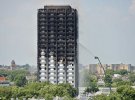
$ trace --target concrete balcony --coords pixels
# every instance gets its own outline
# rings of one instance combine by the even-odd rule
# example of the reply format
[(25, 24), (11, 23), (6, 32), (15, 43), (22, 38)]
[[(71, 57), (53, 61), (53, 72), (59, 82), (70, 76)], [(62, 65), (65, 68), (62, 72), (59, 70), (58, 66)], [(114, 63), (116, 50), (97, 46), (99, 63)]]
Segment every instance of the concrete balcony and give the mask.
[(47, 79), (43, 77), (42, 78), (41, 76), (40, 81), (43, 82), (47, 81)]
[(49, 72), (56, 72), (56, 70), (49, 70)]
[(69, 56), (72, 56), (76, 53), (69, 53), (67, 52), (68, 57)]
[(43, 69), (47, 66), (45, 64), (41, 64), (40, 68)]
[(52, 39), (56, 37), (55, 35), (51, 35), (50, 34), (49, 39)]
[(55, 64), (55, 61), (53, 60), (51, 61), (49, 61), (49, 63), (50, 65)]
[(66, 19), (68, 20), (66, 21), (71, 21), (75, 20), (71, 17)]
[(67, 70), (67, 72), (74, 72), (74, 70)]
[(41, 77), (46, 77), (46, 74), (45, 73), (41, 73), (40, 76)]
[(65, 81), (64, 77), (63, 79), (58, 79), (58, 81)]
[(49, 68), (55, 68), (55, 65), (50, 65)]
[(67, 74), (68, 77), (73, 77), (75, 75), (73, 74)]
[(66, 48), (67, 52), (74, 52), (74, 48), (67, 48), (67, 50)]
[(47, 35), (42, 35), (41, 34), (40, 39), (44, 39), (47, 40)]
[(40, 59), (41, 60), (45, 60), (46, 59), (45, 56), (41, 56)]
[(48, 71), (44, 69), (42, 69), (41, 68), (40, 73), (44, 73)]
[(53, 79), (49, 79), (49, 81), (54, 81), (55, 83), (56, 79), (55, 78)]
[(41, 56), (45, 56), (45, 52), (43, 51), (39, 54), (41, 54)]
[(73, 87), (75, 85), (73, 81), (73, 83), (69, 82), (67, 83), (70, 83)]
[(45, 60), (41, 60), (40, 63), (40, 64), (44, 65), (42, 64), (46, 64), (46, 61)]
[(45, 21), (47, 21), (47, 19), (45, 18), (40, 18), (39, 20), (40, 22)]
[(42, 22), (38, 24), (41, 26), (46, 26), (48, 24), (44, 22)]
[(59, 40), (61, 39), (57, 40), (58, 43), (65, 43), (65, 40)]
[(74, 68), (74, 66), (68, 65), (67, 68), (72, 68), (70, 69)]
[(66, 24), (69, 26), (73, 26), (75, 24), (71, 22), (71, 21)]
[(58, 72), (65, 72), (65, 70), (58, 70)]
[(53, 18), (50, 18), (49, 21), (51, 22), (53, 22), (57, 19)]
[(43, 18), (47, 15), (46, 14), (42, 14), (44, 13), (40, 14), (39, 13), (40, 18)]
[[(71, 44), (70, 43), (74, 45), (75, 41), (73, 40), (74, 36), (70, 37), (67, 41), (67, 44)], [(71, 49), (72, 49), (72, 48), (71, 47)]]
[(51, 39), (48, 41), (53, 43), (57, 41), (54, 39)]
[(69, 13), (71, 14), (67, 15), (70, 19), (71, 18), (75, 15), (73, 13)]
[(56, 16), (61, 17), (65, 17), (65, 15), (63, 14), (59, 14)]
[[(67, 36), (67, 38), (72, 39), (74, 39), (74, 36)], [(71, 32), (71, 31), (70, 30), (70, 32)]]
[(57, 75), (55, 74), (49, 74), (49, 77), (55, 77)]
[(63, 70), (64, 66), (59, 66), (57, 67), (61, 69), (62, 68)]
[(66, 82), (64, 81), (58, 81), (59, 84)]
[(59, 77), (64, 77), (66, 75), (64, 74), (58, 74)]
[(74, 81), (74, 77), (73, 79), (67, 79), (67, 81)]
[(48, 59), (53, 62), (54, 60), (54, 56), (52, 56)]

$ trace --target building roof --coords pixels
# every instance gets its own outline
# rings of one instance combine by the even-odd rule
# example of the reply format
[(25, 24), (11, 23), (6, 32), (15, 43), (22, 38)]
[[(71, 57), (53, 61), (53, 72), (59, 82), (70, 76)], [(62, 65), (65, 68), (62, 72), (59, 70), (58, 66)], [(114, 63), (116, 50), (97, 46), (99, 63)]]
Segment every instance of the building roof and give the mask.
[(0, 77), (0, 81), (5, 81), (7, 79), (4, 77)]

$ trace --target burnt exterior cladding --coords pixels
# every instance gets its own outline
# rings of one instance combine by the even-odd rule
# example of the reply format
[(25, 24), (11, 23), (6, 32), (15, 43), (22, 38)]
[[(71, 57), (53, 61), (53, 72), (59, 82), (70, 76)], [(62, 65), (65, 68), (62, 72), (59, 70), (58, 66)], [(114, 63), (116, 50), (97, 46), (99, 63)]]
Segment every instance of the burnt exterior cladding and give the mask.
[(78, 25), (78, 21), (77, 10), (75, 9), (73, 9), (69, 6), (44, 6), (44, 8), (42, 9), (38, 9), (38, 55), (37, 59), (38, 69), (38, 80), (42, 82), (47, 81), (48, 81), (55, 84), (62, 83), (69, 83), (75, 87), (78, 87)]

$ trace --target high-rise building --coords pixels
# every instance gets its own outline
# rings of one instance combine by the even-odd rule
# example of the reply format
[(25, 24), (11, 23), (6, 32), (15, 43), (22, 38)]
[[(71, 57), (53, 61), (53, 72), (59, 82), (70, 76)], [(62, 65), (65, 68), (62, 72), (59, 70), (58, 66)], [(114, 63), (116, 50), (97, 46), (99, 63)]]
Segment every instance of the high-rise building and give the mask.
[(44, 8), (40, 9), (38, 9), (38, 51), (37, 59), (38, 71), (38, 78), (40, 82), (48, 81), (55, 84), (64, 83), (69, 83), (75, 87), (78, 87), (78, 19), (77, 10), (72, 8), (69, 6), (44, 6)]

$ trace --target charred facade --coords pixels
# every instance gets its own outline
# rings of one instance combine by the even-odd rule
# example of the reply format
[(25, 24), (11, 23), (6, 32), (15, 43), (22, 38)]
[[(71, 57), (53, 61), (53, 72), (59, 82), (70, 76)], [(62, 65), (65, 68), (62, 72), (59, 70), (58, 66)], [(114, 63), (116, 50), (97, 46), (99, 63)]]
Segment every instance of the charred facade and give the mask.
[(59, 83), (69, 83), (75, 87), (78, 87), (78, 25), (78, 21), (77, 10), (72, 8), (69, 6), (44, 6), (44, 8), (42, 9), (38, 9), (38, 51), (37, 59), (38, 69), (38, 80), (42, 82), (43, 81), (48, 81), (52, 83), (58, 84)]

